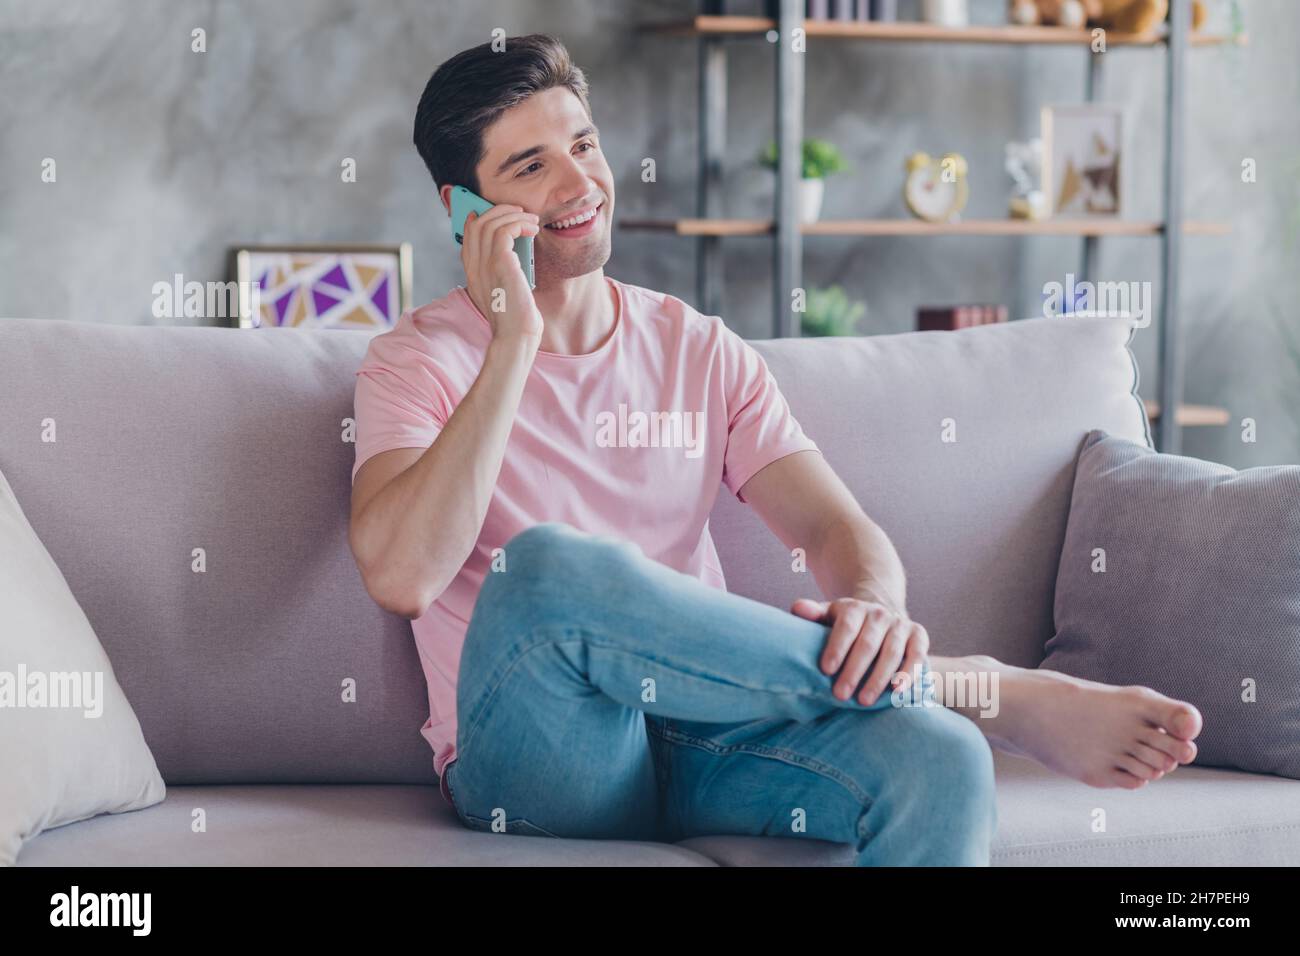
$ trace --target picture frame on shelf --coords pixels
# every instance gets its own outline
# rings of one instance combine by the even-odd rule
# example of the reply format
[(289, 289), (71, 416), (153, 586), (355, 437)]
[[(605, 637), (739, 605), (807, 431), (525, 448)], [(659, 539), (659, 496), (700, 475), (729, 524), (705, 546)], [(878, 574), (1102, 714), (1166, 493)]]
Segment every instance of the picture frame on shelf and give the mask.
[(287, 327), (327, 329), (342, 328), (382, 332), (392, 328), (412, 302), (412, 248), (410, 242), (393, 245), (301, 244), (240, 246), (232, 251), (234, 277), (241, 289), (256, 286), (257, 296), (241, 297), (240, 313), (232, 323), (240, 328)]
[(1047, 199), (1050, 217), (1060, 219), (1097, 218), (1118, 218), (1122, 212), (1122, 185), (1127, 179), (1123, 176), (1125, 116), (1123, 107), (1110, 104), (1069, 104), (1044, 106), (1041, 113), (1041, 137), (1043, 146), (1042, 191)]

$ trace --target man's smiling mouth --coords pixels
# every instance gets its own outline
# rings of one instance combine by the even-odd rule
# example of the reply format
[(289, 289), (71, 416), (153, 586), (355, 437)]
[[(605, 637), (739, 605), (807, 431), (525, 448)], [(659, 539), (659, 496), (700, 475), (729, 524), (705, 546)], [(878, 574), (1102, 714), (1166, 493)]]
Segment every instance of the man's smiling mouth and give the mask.
[(556, 230), (561, 230), (586, 223), (597, 215), (604, 205), (603, 200), (582, 211), (559, 218), (546, 224), (545, 228)]

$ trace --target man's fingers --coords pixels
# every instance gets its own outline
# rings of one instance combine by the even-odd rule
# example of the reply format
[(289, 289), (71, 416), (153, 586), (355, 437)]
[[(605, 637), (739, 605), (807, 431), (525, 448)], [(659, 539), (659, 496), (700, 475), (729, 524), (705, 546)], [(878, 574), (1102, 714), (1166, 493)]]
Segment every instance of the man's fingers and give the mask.
[(911, 631), (911, 622), (903, 618), (897, 618), (891, 625), (881, 645), (870, 675), (859, 696), (859, 702), (868, 706), (874, 703), (900, 665)]
[[(923, 666), (926, 659), (926, 654), (918, 648), (918, 642), (914, 639), (909, 641), (902, 661), (895, 674), (890, 679), (890, 689), (907, 689), (919, 683)], [(899, 674), (907, 674), (907, 682), (905, 686), (899, 683)]]
[(893, 615), (876, 605), (865, 617), (863, 625), (859, 627), (847, 657), (834, 685), (833, 692), (840, 700), (847, 700), (852, 696), (871, 662), (893, 619)]
[(855, 603), (837, 604), (833, 601), (830, 613), (835, 617), (823, 651), (821, 662), (823, 673), (833, 674), (844, 660), (859, 632), (866, 617), (866, 612), (862, 605)]
[(502, 215), (490, 221), (484, 221), (482, 241), (486, 248), (497, 249), (508, 248), (521, 233), (524, 226), (539, 226), (539, 220), (535, 215), (521, 211)]
[(468, 237), (472, 231), (477, 231), (496, 220), (502, 217), (523, 212), (522, 206), (510, 204), (496, 204), (482, 214), (475, 212), (470, 212), (467, 217), (465, 227), (465, 236)]
[[(497, 204), (481, 215), (473, 211), (467, 215), (463, 231), (463, 246), (476, 252), (480, 248), (479, 243), (483, 242), (483, 248), (492, 248), (493, 239), (496, 231), (504, 222), (525, 221), (539, 224), (539, 219), (535, 214), (527, 213), (520, 206), (509, 204)], [(477, 256), (472, 254), (470, 258), (477, 262)]]
[(795, 615), (811, 620), (820, 622), (828, 612), (828, 603), (805, 598), (799, 598), (793, 604), (791, 610)]
[(923, 626), (912, 621), (912, 631), (902, 663), (898, 670), (908, 673), (914, 685), (920, 678), (922, 669), (928, 660), (929, 642), (928, 632)]
[(525, 233), (535, 236), (539, 226), (530, 218), (526, 218), (527, 213), (519, 216), (501, 220), (491, 233), (488, 239), (494, 252), (500, 255), (512, 252), (515, 240)]

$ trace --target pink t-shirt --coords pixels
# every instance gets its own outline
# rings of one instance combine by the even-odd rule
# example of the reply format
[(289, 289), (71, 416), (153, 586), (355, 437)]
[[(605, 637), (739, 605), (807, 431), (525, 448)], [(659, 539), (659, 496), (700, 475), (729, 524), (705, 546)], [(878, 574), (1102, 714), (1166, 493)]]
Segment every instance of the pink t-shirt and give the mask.
[[(412, 626), (428, 686), (430, 717), (420, 731), (434, 749), (434, 769), (439, 776), (455, 754), (457, 669), (469, 618), (492, 557), (513, 535), (540, 522), (557, 521), (591, 533), (613, 535), (634, 541), (646, 556), (721, 589), (727, 587), (707, 523), (720, 483), (744, 501), (738, 490), (762, 467), (793, 452), (819, 449), (795, 420), (760, 354), (715, 316), (704, 316), (677, 298), (605, 277), (619, 297), (615, 330), (597, 350), (580, 356), (538, 351), (525, 386), (496, 485), (476, 547), (446, 590)], [(490, 325), (460, 285), (443, 298), (402, 314), (394, 329), (374, 337), (356, 377), (356, 456), (352, 476), (370, 456), (395, 448), (428, 448), (479, 374), (491, 336)]]

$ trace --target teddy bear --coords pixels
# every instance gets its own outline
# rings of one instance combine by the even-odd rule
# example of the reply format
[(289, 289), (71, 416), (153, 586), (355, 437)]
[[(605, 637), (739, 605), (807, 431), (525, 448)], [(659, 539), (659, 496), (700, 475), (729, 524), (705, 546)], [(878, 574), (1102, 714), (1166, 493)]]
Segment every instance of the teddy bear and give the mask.
[[(1089, 18), (1089, 24), (1124, 33), (1146, 33), (1165, 20), (1169, 9), (1169, 0), (1100, 0), (1101, 13)], [(1192, 0), (1192, 30), (1199, 30), (1205, 21), (1206, 9), (1202, 0)]]
[[(1013, 23), (1024, 25), (1042, 24), (1069, 27), (1097, 26), (1125, 33), (1146, 33), (1165, 20), (1168, 12), (1169, 0), (1011, 0), (1009, 20)], [(1203, 0), (1193, 0), (1192, 30), (1199, 30), (1204, 21), (1206, 13)]]

